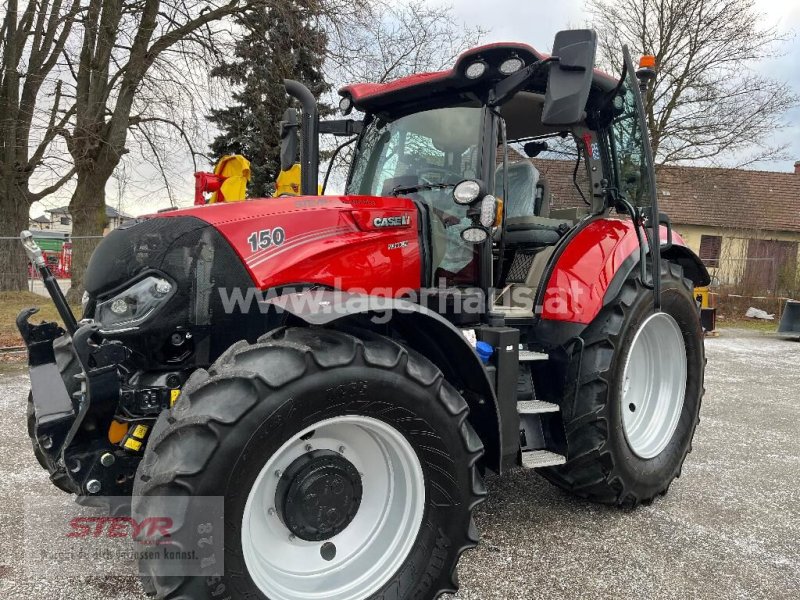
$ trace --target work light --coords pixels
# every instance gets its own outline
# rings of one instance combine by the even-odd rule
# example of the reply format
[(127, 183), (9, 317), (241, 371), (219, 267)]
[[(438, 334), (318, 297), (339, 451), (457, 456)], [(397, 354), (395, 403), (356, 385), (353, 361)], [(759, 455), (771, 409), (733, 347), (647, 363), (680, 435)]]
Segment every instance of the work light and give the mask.
[(523, 60), (518, 57), (514, 56), (502, 62), (499, 68), (500, 72), (505, 75), (510, 75), (518, 71), (523, 68), (524, 64)]
[(484, 242), (488, 237), (488, 232), (485, 228), (478, 226), (470, 226), (463, 230), (460, 236), (467, 242), (476, 244)]
[(352, 111), (353, 105), (352, 99), (348, 96), (343, 96), (339, 103), (339, 107), (342, 114), (346, 116)]
[(482, 61), (478, 61), (473, 63), (468, 66), (465, 72), (466, 77), (473, 80), (478, 79), (483, 76), (487, 69), (486, 63)]
[(460, 205), (468, 205), (474, 202), (480, 198), (482, 190), (480, 182), (473, 180), (464, 180), (456, 185), (453, 190), (453, 197), (455, 202)]

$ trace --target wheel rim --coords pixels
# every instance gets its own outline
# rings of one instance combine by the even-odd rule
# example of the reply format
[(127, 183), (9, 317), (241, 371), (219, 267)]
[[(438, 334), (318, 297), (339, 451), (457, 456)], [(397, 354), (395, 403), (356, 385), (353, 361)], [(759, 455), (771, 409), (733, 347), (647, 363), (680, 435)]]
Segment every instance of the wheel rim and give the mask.
[[(420, 462), (412, 446), (401, 433), (387, 423), (368, 417), (352, 415), (324, 420), (296, 434), (267, 461), (249, 494), (243, 515), (242, 548), (246, 565), (255, 584), (271, 600), (354, 600), (366, 598), (380, 589), (402, 565), (414, 544), (421, 525), (425, 502), (424, 476)], [(336, 452), (352, 464), (361, 476), (361, 499), (355, 514), (343, 530), (323, 541), (308, 541), (294, 535), (284, 523), (275, 505), (281, 475), (307, 453), (321, 451)]]
[(647, 318), (642, 324), (634, 337), (626, 363), (622, 380), (621, 407), (623, 418), (623, 428), (629, 447), (639, 457), (649, 459), (659, 455), (669, 443), (677, 427), (685, 399), (687, 371), (687, 358), (684, 340), (680, 327), (673, 317), (663, 312), (658, 312)]

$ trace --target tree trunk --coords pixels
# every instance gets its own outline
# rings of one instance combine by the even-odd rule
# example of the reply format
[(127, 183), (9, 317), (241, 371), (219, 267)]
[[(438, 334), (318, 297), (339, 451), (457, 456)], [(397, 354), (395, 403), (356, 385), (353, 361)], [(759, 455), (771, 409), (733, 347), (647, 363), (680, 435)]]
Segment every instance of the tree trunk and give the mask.
[(83, 282), (85, 270), (92, 253), (101, 240), (107, 221), (105, 209), (105, 187), (108, 177), (100, 169), (89, 172), (79, 172), (77, 184), (69, 206), (70, 215), (72, 219), (72, 262), (71, 287), (67, 295), (69, 302), (73, 304), (79, 304), (84, 291)]
[(0, 291), (20, 291), (28, 289), (28, 261), (19, 237), (21, 231), (29, 228), (29, 205), (23, 193), (15, 193), (10, 197), (4, 194), (0, 196)]

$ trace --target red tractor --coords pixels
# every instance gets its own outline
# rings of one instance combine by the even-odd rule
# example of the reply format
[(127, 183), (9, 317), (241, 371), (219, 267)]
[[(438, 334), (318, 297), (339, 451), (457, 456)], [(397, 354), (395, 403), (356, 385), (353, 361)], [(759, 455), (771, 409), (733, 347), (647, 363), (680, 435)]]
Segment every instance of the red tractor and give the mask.
[[(141, 561), (146, 590), (163, 598), (266, 598), (270, 600), (432, 598), (457, 588), (456, 569), (460, 554), (479, 542), (472, 512), (487, 494), (482, 476), (522, 465), (582, 498), (632, 507), (666, 493), (689, 452), (700, 409), (705, 363), (702, 332), (692, 287), (708, 284), (709, 274), (660, 212), (638, 77), (626, 49), (620, 79), (593, 70), (597, 36), (587, 29), (558, 33), (552, 57), (518, 43), (493, 44), (464, 52), (449, 71), (419, 74), (384, 84), (354, 84), (341, 90), (341, 111), (361, 110), (365, 119), (318, 122), (313, 96), (298, 82), (286, 81), (287, 91), (302, 104), (302, 119), (284, 122), (284, 164), (292, 164), (298, 128), (302, 135), (302, 195), (171, 210), (119, 227), (103, 240), (88, 265), (83, 319), (78, 323), (41, 266), (66, 328), (27, 322), (35, 309), (24, 310), (17, 322), (28, 346), (32, 391), (28, 425), (36, 455), (57, 486), (88, 503), (105, 496), (132, 497), (135, 518), (158, 515), (164, 498), (181, 499), (180, 524), (213, 538), (222, 549), (194, 575), (161, 571), (164, 561)], [(508, 144), (520, 142), (534, 155), (548, 137), (573, 141), (584, 166), (586, 211), (553, 211), (522, 163), (508, 164)], [(318, 136), (324, 132), (357, 136), (344, 196), (317, 196)], [(224, 497), (224, 532), (202, 523), (204, 497)], [(187, 550), (178, 537), (162, 539), (159, 547)], [(26, 244), (39, 266), (35, 244)]]

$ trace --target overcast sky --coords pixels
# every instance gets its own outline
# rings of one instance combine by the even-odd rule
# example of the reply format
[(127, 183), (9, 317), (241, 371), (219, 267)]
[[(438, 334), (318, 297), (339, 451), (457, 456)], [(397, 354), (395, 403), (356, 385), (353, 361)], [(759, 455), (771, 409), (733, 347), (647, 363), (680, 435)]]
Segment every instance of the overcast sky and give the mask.
[[(583, 0), (493, 0), (489, 1), (471, 0), (448, 0), (454, 9), (456, 20), (468, 25), (479, 25), (489, 30), (485, 42), (504, 41), (519, 41), (528, 43), (544, 51), (550, 51), (555, 33), (561, 29), (586, 25), (587, 18)], [(790, 82), (796, 93), (800, 92), (800, 0), (755, 0), (765, 19), (765, 25), (778, 25), (780, 29), (794, 35), (783, 49), (784, 56), (766, 62), (759, 67), (773, 78)], [(146, 167), (138, 169), (123, 196), (122, 203), (118, 203), (118, 195), (113, 179), (109, 184), (107, 202), (132, 214), (142, 214), (170, 205), (156, 173)], [(784, 117), (791, 127), (776, 133), (779, 142), (790, 144), (789, 160), (762, 164), (756, 168), (787, 172), (792, 171), (795, 160), (800, 160), (800, 107), (796, 107)], [(192, 164), (187, 156), (184, 176), (175, 182), (175, 194), (181, 205), (191, 204), (194, 198)], [(70, 198), (66, 189), (60, 194), (49, 197), (45, 203), (50, 207), (66, 204)], [(39, 215), (44, 207), (41, 203), (32, 210), (33, 217)], [(441, 4), (443, 0), (427, 0), (432, 4)]]
[[(561, 29), (578, 27), (588, 24), (584, 0), (493, 0), (487, 2), (472, 0), (450, 0), (457, 18), (468, 24), (479, 24), (491, 30), (487, 36), (487, 41), (523, 41), (543, 51), (550, 51), (555, 34)], [(784, 55), (774, 60), (767, 61), (759, 67), (772, 78), (789, 81), (796, 93), (800, 94), (800, 0), (756, 0), (756, 4), (763, 15), (767, 25), (776, 25), (783, 31), (793, 34), (793, 38), (783, 48)], [(790, 127), (776, 134), (780, 144), (790, 144), (789, 159), (762, 164), (754, 168), (776, 171), (792, 171), (795, 160), (800, 162), (800, 107), (796, 107), (784, 116)], [(437, 4), (437, 0), (429, 0), (429, 4)]]

